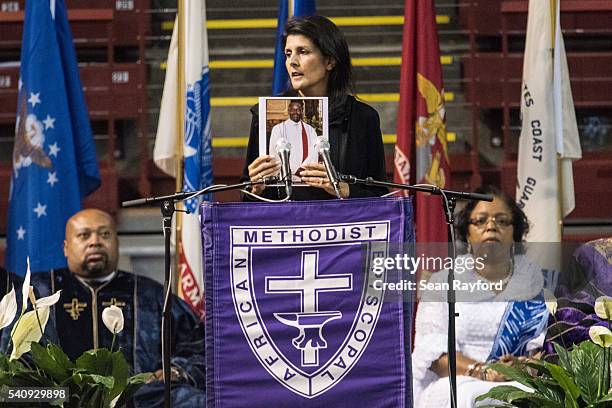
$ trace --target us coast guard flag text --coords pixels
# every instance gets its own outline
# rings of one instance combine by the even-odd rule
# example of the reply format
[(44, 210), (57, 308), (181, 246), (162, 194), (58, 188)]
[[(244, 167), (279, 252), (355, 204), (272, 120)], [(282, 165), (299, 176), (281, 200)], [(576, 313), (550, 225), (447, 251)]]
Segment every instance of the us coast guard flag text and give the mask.
[(559, 21), (559, 0), (530, 0), (529, 5), (521, 98), (522, 127), (519, 143), (516, 199), (519, 205), (525, 212), (532, 225), (526, 240), (533, 242), (561, 242), (562, 219), (573, 210), (575, 205), (572, 166), (572, 160), (582, 158), (571, 91), (565, 49)]
[(410, 347), (412, 303), (386, 292), (373, 282), (388, 280), (388, 273), (372, 270), (373, 259), (388, 256), (391, 248), (414, 240), (411, 198), (376, 198), (275, 204), (249, 203), (202, 204), (201, 210), (206, 282), (207, 407), (242, 407), (412, 407)]
[[(210, 97), (205, 2), (201, 1), (185, 2), (185, 22), (175, 22), (168, 58), (166, 75), (154, 152), (154, 161), (165, 173), (176, 177), (176, 160), (183, 160), (183, 191), (196, 191), (212, 184), (212, 152), (210, 118)], [(202, 317), (204, 312), (203, 289), (203, 274), (201, 266), (201, 247), (199, 223), (197, 212), (200, 199), (186, 200), (185, 206), (192, 214), (181, 214), (182, 219), (181, 234), (176, 240), (179, 259), (178, 281), (179, 285), (179, 295)], [(184, 139), (181, 158), (176, 158), (177, 142), (176, 131), (177, 115), (184, 115), (178, 112), (177, 90), (179, 86), (178, 47), (178, 29), (180, 24), (184, 24), (185, 40), (185, 59), (184, 68), (185, 88)]]
[(7, 234), (7, 270), (23, 275), (26, 270), (26, 257), (30, 257), (31, 271), (41, 271), (66, 266), (66, 261), (63, 252), (63, 241), (67, 219), (81, 209), (81, 199), (96, 189), (101, 184), (88, 113), (83, 94), (72, 37), (63, 0), (47, 1), (26, 1), (21, 59), (16, 128), (9, 208), (9, 218)]

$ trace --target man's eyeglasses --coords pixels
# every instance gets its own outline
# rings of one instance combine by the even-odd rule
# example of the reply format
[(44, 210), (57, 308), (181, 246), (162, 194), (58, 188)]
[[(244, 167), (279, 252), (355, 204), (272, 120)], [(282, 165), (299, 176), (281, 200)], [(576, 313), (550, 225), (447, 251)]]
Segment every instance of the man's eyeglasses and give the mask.
[(501, 213), (503, 214), (496, 214), (492, 216), (488, 214), (478, 214), (476, 217), (469, 220), (469, 223), (473, 225), (477, 228), (484, 228), (488, 223), (491, 219), (495, 225), (501, 228), (505, 228), (512, 225), (512, 219), (509, 215)]

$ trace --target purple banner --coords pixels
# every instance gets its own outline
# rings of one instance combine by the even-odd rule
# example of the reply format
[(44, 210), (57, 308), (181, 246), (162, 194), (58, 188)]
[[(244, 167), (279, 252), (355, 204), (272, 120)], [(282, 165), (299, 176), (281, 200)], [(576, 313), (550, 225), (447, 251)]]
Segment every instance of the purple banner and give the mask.
[(201, 204), (205, 275), (208, 407), (399, 407), (412, 406), (410, 354), (412, 302), (385, 295), (385, 291), (374, 289), (372, 282), (387, 277), (371, 270), (372, 259), (387, 256), (391, 248), (414, 240), (411, 200), (404, 198), (376, 198), (275, 204), (247, 203)]

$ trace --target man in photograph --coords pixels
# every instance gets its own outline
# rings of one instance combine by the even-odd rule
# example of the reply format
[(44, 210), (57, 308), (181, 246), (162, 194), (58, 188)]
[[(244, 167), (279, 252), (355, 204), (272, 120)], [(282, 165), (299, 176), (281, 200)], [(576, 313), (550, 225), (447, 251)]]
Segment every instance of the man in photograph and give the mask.
[(317, 140), (317, 135), (315, 130), (310, 124), (303, 122), (303, 105), (301, 100), (291, 100), (288, 107), (289, 118), (283, 122), (276, 125), (272, 128), (269, 149), (270, 155), (274, 157), (278, 157), (276, 149), (278, 141), (284, 139), (291, 145), (290, 163), (291, 173), (298, 175), (303, 165), (309, 163), (318, 162), (318, 154), (315, 148)]

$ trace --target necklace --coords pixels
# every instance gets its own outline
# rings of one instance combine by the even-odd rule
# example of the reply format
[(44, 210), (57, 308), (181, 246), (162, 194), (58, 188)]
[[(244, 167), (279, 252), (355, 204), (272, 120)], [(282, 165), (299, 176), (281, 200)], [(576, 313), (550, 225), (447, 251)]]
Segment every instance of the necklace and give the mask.
[(502, 280), (502, 287), (504, 287), (505, 288), (512, 277), (514, 272), (514, 261), (512, 255), (510, 258), (506, 275)]
[[(512, 277), (514, 272), (514, 260), (512, 256), (511, 256), (509, 261), (507, 264), (506, 272), (505, 276), (502, 280), (501, 278), (502, 287), (504, 287), (504, 289)], [(490, 279), (484, 276), (479, 272), (477, 268), (475, 270), (478, 275), (491, 282), (496, 282), (498, 281), (493, 281)]]

